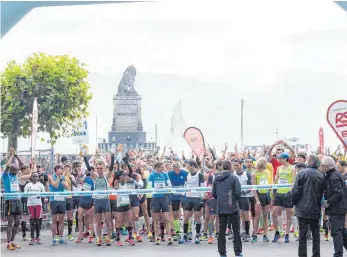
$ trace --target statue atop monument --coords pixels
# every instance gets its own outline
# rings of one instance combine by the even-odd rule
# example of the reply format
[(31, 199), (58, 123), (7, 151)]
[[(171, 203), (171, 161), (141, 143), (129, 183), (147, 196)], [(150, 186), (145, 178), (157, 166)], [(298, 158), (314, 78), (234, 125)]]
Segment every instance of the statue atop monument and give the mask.
[(136, 94), (137, 96), (137, 92), (135, 90), (134, 85), (136, 74), (136, 70), (134, 66), (133, 65), (129, 65), (123, 74), (123, 76), (119, 84), (118, 89), (118, 94), (123, 95), (127, 95), (132, 94), (130, 95)]

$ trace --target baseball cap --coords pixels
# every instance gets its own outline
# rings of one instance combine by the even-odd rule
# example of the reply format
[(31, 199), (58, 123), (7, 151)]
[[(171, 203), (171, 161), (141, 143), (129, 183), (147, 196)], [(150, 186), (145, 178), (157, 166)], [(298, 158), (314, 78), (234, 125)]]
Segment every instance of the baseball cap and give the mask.
[(285, 152), (281, 153), (278, 157), (278, 159), (289, 159), (290, 157), (288, 153)]

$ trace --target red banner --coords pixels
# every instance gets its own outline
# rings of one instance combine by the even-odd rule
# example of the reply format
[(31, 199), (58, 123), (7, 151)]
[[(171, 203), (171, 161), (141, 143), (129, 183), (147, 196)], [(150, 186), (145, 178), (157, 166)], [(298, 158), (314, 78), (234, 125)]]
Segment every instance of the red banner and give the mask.
[(335, 133), (342, 143), (345, 148), (347, 148), (347, 100), (340, 100), (333, 102), (329, 107), (326, 115), (327, 121)]
[(193, 151), (196, 156), (201, 160), (203, 159), (203, 157), (205, 150), (205, 145), (204, 138), (201, 131), (197, 128), (193, 127), (189, 127), (184, 133), (184, 137), (187, 142)]
[(320, 127), (319, 132), (319, 148), (320, 154), (325, 154), (324, 139), (324, 132), (322, 127)]

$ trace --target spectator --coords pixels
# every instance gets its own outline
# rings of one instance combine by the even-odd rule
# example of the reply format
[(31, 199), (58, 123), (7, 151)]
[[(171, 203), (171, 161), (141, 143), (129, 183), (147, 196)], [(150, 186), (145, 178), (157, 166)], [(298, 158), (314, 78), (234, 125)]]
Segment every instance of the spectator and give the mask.
[(297, 175), (292, 191), (292, 202), (295, 207), (295, 215), (299, 220), (299, 242), (298, 257), (307, 257), (307, 239), (308, 225), (311, 229), (313, 238), (313, 252), (312, 257), (320, 257), (320, 242), (319, 225), (321, 213), (321, 201), (325, 187), (324, 174), (318, 170), (319, 158), (315, 155), (309, 155), (308, 160), (308, 167), (300, 171)]
[(242, 246), (240, 234), (240, 221), (239, 206), (238, 201), (241, 195), (241, 186), (239, 181), (237, 177), (232, 174), (232, 162), (228, 160), (223, 162), (222, 166), (223, 170), (218, 176), (216, 176), (213, 182), (212, 192), (212, 196), (217, 200), (217, 212), (219, 217), (219, 221), (220, 225), (218, 239), (218, 250), (221, 257), (226, 257), (226, 239), (225, 235), (228, 218), (231, 221), (234, 234), (234, 252), (237, 257), (242, 256)]
[(343, 178), (341, 174), (337, 169), (334, 159), (329, 156), (325, 156), (322, 160), (321, 165), (321, 171), (326, 174), (326, 189), (325, 196), (326, 200), (324, 202), (325, 212), (329, 217), (330, 224), (331, 228), (331, 236), (333, 237), (334, 251), (334, 257), (343, 257), (343, 236), (345, 224), (345, 218), (347, 211), (347, 204), (345, 194), (346, 190), (346, 186)]

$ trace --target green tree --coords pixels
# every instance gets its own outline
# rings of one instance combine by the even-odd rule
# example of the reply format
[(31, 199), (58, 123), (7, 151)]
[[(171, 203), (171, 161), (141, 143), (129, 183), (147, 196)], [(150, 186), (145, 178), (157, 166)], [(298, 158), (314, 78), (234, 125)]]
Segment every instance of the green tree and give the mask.
[(84, 118), (88, 115), (87, 108), (92, 96), (88, 91), (90, 87), (89, 83), (87, 82), (88, 72), (83, 64), (76, 59), (65, 55), (57, 56), (40, 53), (36, 53), (26, 59), (23, 64), (19, 64), (14, 61), (10, 62), (5, 69), (0, 75), (1, 91), (1, 132), (3, 137), (8, 137), (8, 146), (12, 146), (17, 149), (18, 137), (27, 137), (31, 135), (31, 125), (33, 102), (34, 98), (37, 97), (38, 105), (38, 132), (48, 132), (50, 136), (50, 141), (53, 146), (58, 138), (71, 136), (71, 130), (77, 119)]

